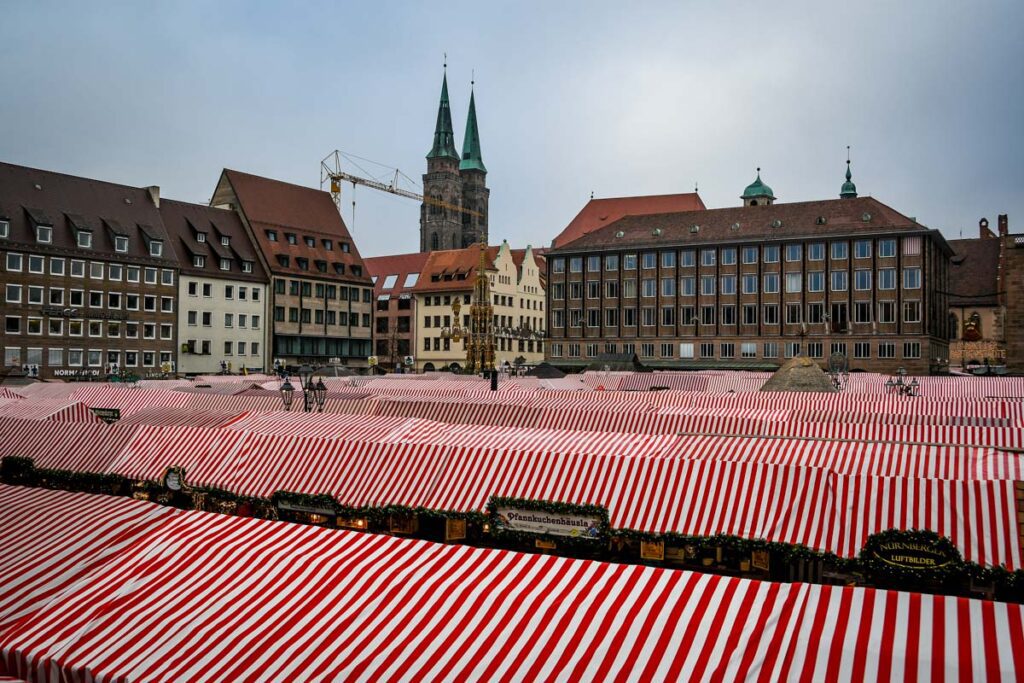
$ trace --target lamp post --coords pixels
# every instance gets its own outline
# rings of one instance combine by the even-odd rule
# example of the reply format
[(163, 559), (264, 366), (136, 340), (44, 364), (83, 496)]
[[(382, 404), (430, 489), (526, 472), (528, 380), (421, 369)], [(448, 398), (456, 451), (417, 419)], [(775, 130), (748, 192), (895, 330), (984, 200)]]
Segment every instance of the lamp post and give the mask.
[[(315, 406), (317, 412), (322, 412), (326, 397), (326, 387), (321, 377), (314, 383), (316, 369), (304, 364), (299, 370), (299, 385), (303, 395), (303, 412), (312, 412)], [(294, 387), (286, 375), (279, 391), (280, 391), (283, 405), (286, 411), (290, 411), (294, 398)]]
[(909, 396), (913, 397), (919, 395), (919, 389), (920, 385), (916, 377), (910, 382), (906, 381), (907, 371), (901, 366), (894, 375), (884, 384), (889, 393), (904, 396)]

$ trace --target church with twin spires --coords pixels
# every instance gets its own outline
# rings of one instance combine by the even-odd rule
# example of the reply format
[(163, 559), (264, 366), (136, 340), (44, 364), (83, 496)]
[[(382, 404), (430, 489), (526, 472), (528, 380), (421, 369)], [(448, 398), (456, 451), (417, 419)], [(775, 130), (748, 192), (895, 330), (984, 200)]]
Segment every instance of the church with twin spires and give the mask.
[(445, 72), (432, 147), (427, 155), (427, 171), (423, 176), (423, 189), (424, 201), (421, 205), (420, 230), (420, 252), (465, 248), (478, 242), (488, 242), (488, 208), (489, 190), (486, 186), (486, 168), (482, 159), (474, 96), (472, 89), (461, 156), (456, 148)]

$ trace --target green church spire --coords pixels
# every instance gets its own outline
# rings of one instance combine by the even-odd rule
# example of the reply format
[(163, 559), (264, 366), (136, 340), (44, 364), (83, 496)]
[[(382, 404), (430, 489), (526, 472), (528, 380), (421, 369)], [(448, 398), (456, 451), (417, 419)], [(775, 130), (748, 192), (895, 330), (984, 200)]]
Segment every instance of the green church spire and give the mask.
[(475, 96), (471, 88), (471, 94), (463, 147), (463, 156), (460, 165), (460, 171), (467, 170), (476, 170), (486, 173), (487, 170), (482, 160), (481, 148), (475, 106)]
[(432, 148), (428, 154), (427, 159), (448, 157), (458, 160), (460, 156), (454, 144), (454, 138), (447, 84), (446, 71), (445, 70)]
[(858, 196), (856, 186), (852, 181), (852, 175), (850, 165), (849, 146), (847, 146), (847, 168), (845, 177), (846, 181), (841, 188), (840, 198), (846, 199), (849, 198), (855, 198)]

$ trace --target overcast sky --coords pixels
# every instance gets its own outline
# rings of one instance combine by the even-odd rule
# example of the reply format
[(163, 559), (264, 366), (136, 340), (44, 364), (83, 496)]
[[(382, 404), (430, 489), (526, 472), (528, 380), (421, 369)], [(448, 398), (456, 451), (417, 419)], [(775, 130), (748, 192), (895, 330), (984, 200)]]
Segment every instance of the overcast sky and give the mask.
[[(0, 0), (5, 29), (0, 49), (0, 160), (139, 186), (157, 183), (168, 198), (207, 202), (223, 166), (318, 187), (320, 160), (335, 148), (400, 169), (419, 183), (434, 128), (444, 52), (448, 54), (448, 76), (457, 139), (461, 148), (473, 69), (483, 156), (489, 171), (491, 243), (547, 245), (583, 206), (592, 191), (599, 197), (692, 191), (696, 181), (708, 207), (734, 206), (758, 166), (781, 202), (837, 197), (843, 179), (846, 145), (852, 145), (854, 179), (859, 189), (951, 237), (976, 235), (978, 218), (1009, 212), (1011, 232), (1024, 232), (1024, 2), (864, 2), (824, 3), (628, 2), (301, 2), (59, 2)], [(417, 250), (419, 204), (360, 187), (353, 227), (350, 184), (341, 208), (364, 256)]]

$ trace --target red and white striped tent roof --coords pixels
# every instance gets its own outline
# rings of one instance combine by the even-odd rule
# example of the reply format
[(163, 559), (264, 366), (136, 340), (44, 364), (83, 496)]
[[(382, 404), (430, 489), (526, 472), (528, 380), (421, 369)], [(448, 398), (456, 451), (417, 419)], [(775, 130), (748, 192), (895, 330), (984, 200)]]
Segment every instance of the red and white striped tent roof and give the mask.
[(52, 400), (0, 399), (0, 418), (9, 418), (47, 421), (52, 422), (103, 422), (89, 408), (86, 404), (78, 401)]
[(0, 399), (24, 399), (25, 397), (15, 392), (7, 387), (0, 387)]
[(0, 674), (34, 680), (254, 681), (259, 680), (543, 680), (706, 681), (1017, 680), (1024, 676), (1024, 606), (859, 588), (761, 582), (681, 571), (440, 544), (156, 507), (145, 502), (0, 486), (0, 547)]

